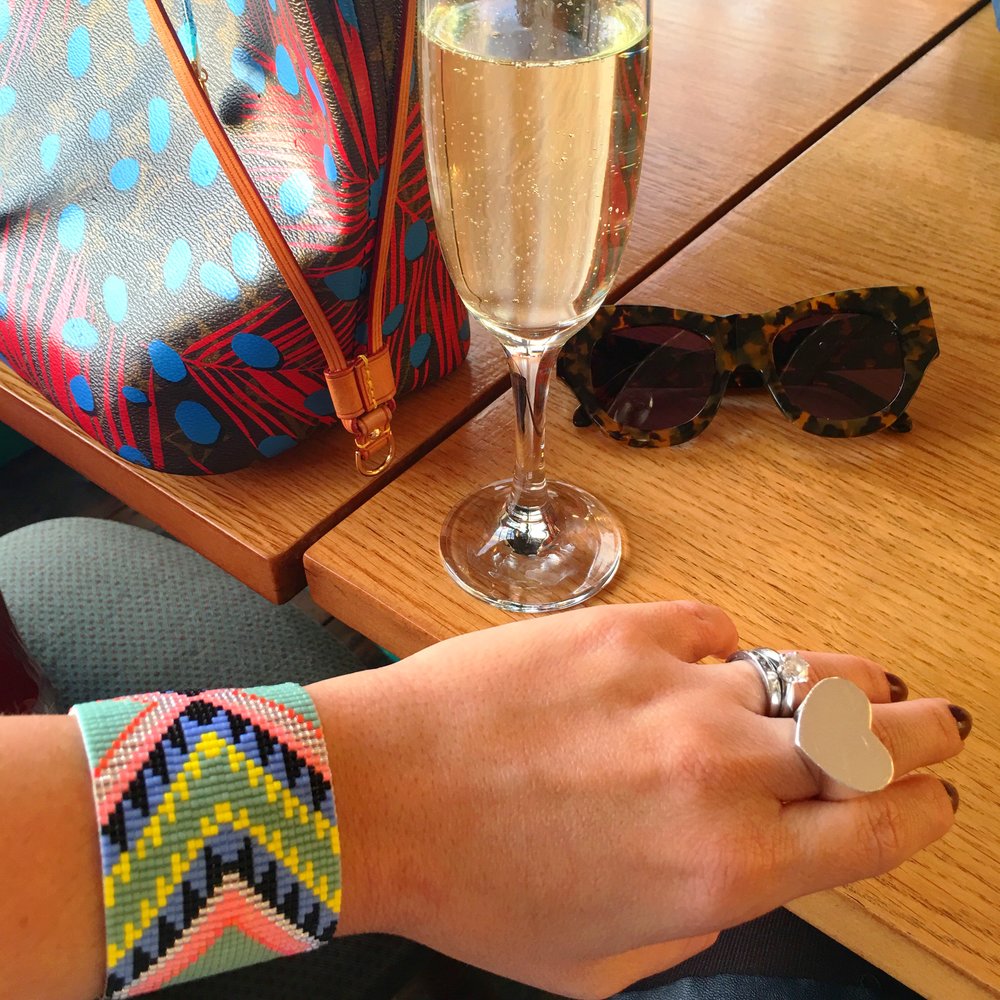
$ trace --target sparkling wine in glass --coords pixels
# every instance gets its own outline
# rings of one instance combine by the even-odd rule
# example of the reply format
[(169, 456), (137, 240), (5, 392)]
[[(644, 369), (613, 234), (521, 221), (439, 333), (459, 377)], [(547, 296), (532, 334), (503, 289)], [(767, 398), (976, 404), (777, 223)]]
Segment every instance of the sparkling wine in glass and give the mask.
[(517, 611), (545, 611), (573, 606), (593, 595), (611, 579), (621, 559), (622, 535), (613, 517), (595, 497), (576, 487), (546, 479), (544, 461), (544, 413), (550, 377), (561, 345), (591, 318), (612, 286), (631, 223), (646, 121), (650, 34), (648, 0), (420, 0), (421, 89), (430, 188), (438, 234), (448, 269), (467, 308), (502, 343), (511, 373), (516, 422), (514, 477), (481, 488), (453, 509), (441, 531), (441, 552), (448, 571), (465, 590), (497, 606)]

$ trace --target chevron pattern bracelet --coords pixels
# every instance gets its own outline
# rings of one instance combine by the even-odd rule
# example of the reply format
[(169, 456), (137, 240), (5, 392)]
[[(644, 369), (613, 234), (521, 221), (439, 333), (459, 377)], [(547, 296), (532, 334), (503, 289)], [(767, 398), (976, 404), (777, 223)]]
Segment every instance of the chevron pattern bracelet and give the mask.
[(107, 975), (105, 998), (136, 996), (175, 983), (314, 948), (331, 939), (337, 927), (341, 893), (339, 836), (325, 742), (313, 702), (301, 686), (285, 684), (257, 688), (145, 694), (77, 705), (71, 711), (81, 727), (91, 769), (102, 856)]

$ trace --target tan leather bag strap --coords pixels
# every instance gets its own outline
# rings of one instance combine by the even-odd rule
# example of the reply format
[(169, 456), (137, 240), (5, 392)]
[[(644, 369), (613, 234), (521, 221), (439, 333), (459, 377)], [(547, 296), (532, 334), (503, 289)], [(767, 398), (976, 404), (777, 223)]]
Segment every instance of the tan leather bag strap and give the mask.
[(369, 351), (348, 363), (319, 301), (210, 104), (206, 88), (207, 73), (188, 59), (161, 0), (145, 0), (145, 5), (178, 84), (203, 133), (293, 295), (328, 362), (325, 377), (338, 418), (355, 437), (357, 470), (368, 476), (377, 475), (391, 463), (394, 449), (390, 423), (395, 406), (395, 379), (387, 347), (383, 344), (384, 294), (395, 203), (401, 169), (408, 112), (408, 88), (413, 62), (416, 0), (405, 0), (400, 40), (397, 103), (375, 253), (375, 274), (369, 308)]

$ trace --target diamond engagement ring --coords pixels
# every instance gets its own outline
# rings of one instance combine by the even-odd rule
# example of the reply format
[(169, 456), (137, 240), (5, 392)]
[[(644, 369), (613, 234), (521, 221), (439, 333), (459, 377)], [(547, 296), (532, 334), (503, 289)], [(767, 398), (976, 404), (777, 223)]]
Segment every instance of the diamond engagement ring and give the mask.
[(726, 662), (745, 661), (752, 663), (757, 669), (765, 688), (767, 717), (792, 718), (795, 712), (796, 686), (807, 682), (809, 678), (809, 663), (797, 652), (782, 653), (769, 648), (755, 648), (736, 652), (729, 657)]

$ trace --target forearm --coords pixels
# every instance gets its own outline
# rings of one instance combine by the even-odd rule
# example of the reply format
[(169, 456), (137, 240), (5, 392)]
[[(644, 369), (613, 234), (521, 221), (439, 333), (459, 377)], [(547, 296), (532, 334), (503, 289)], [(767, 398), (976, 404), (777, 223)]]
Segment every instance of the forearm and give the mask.
[(100, 857), (94, 804), (85, 750), (76, 721), (67, 716), (0, 717), (0, 863), (3, 873), (0, 895), (0, 984), (17, 984), (17, 995), (40, 1000), (93, 1000), (102, 990), (104, 970), (104, 931)]

